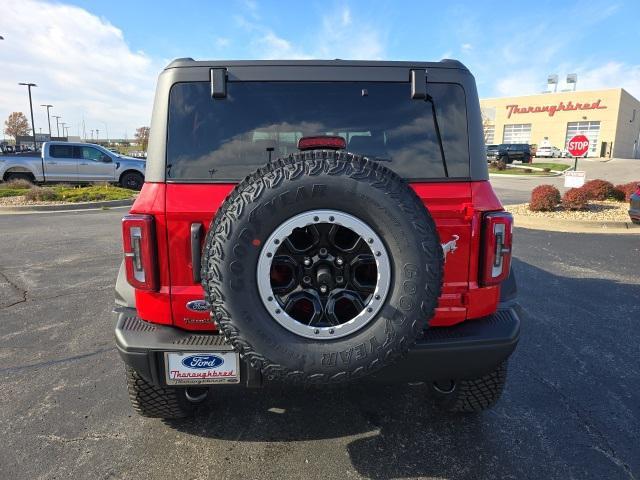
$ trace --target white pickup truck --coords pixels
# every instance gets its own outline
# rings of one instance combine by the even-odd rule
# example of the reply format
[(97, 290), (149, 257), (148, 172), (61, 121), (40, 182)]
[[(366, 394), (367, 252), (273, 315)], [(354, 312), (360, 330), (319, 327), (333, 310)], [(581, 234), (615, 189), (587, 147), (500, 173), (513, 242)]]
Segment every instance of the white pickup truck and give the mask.
[(120, 155), (106, 149), (99, 145), (83, 143), (57, 142), (45, 142), (42, 147), (41, 156), (15, 155), (0, 155), (0, 178), (4, 181), (20, 178), (39, 183), (58, 182), (80, 183), (89, 182), (110, 182), (117, 183), (124, 187), (139, 190), (144, 182), (145, 169), (146, 161)]

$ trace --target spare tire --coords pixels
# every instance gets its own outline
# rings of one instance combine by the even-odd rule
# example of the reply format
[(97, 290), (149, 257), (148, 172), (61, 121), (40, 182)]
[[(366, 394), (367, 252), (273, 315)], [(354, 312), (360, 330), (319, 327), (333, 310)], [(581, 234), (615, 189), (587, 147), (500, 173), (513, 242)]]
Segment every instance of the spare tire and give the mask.
[(379, 164), (346, 152), (308, 150), (268, 164), (243, 180), (226, 199), (218, 211), (207, 235), (202, 262), (202, 284), (214, 318), (222, 333), (252, 367), (260, 369), (267, 378), (305, 384), (342, 382), (373, 373), (393, 363), (411, 348), (433, 314), (440, 294), (443, 271), (443, 253), (433, 219), (413, 190), (396, 174)]

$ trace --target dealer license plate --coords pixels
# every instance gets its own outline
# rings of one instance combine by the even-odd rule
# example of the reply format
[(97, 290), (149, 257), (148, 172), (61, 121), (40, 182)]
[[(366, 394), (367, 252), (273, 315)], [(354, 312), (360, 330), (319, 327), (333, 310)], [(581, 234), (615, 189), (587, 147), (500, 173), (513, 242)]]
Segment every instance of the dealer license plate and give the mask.
[(189, 385), (231, 383), (239, 383), (240, 379), (239, 366), (239, 356), (237, 352), (231, 351), (202, 353), (192, 352), (165, 352), (165, 363), (166, 381), (168, 385)]

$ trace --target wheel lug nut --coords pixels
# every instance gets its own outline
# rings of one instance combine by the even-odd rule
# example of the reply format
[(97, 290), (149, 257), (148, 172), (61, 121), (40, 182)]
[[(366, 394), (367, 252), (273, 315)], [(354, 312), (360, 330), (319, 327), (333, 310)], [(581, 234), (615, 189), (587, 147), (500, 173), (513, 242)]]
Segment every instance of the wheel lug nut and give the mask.
[(336, 278), (336, 282), (339, 284), (343, 283), (344, 279), (342, 276), (337, 276)]
[(341, 257), (337, 257), (336, 260), (336, 264), (339, 266), (343, 265), (344, 262), (342, 258)]
[(303, 262), (305, 266), (310, 266), (311, 264), (312, 263), (310, 258), (309, 257), (305, 257)]
[(307, 284), (311, 283), (311, 277), (309, 276), (305, 276), (303, 277), (303, 281), (306, 285)]
[(327, 249), (323, 247), (324, 248), (320, 248), (319, 253), (319, 254), (321, 257), (325, 257), (329, 254), (328, 253)]
[(320, 291), (323, 295), (324, 294), (328, 291), (328, 287), (324, 284), (320, 286)]

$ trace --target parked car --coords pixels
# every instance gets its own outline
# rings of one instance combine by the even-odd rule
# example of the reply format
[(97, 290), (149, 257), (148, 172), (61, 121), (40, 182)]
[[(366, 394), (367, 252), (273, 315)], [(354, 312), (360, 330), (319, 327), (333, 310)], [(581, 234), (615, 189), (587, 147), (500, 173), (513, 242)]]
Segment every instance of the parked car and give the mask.
[(116, 344), (126, 368), (129, 397), (136, 412), (149, 417), (177, 418), (191, 415), (208, 394), (235, 384), (255, 388), (267, 383), (325, 386), (368, 378), (389, 382), (425, 382), (439, 405), (449, 411), (466, 412), (485, 410), (497, 401), (505, 385), (507, 362), (519, 339), (519, 318), (514, 277), (511, 271), (512, 219), (492, 190), (483, 153), (482, 123), (475, 80), (460, 62), (238, 61), (196, 61), (182, 58), (171, 63), (159, 77), (149, 142), (149, 156), (144, 187), (122, 224), (124, 260), (116, 283)]
[(636, 224), (640, 224), (640, 183), (637, 190), (631, 195), (630, 202), (630, 206), (629, 213), (631, 221)]
[(98, 145), (82, 143), (56, 142), (45, 142), (40, 156), (17, 155), (0, 157), (0, 178), (4, 181), (20, 178), (39, 183), (58, 182), (80, 183), (100, 181), (117, 183), (124, 187), (139, 190), (144, 182), (145, 168), (146, 161), (118, 155)]
[(561, 158), (568, 158), (572, 157), (568, 150), (564, 149), (562, 149), (560, 155)]
[(540, 158), (560, 158), (562, 152), (557, 147), (553, 146), (541, 146), (537, 149), (535, 157)]
[(508, 164), (512, 163), (514, 161), (519, 161), (523, 163), (530, 163), (532, 157), (529, 144), (499, 144), (496, 149), (486, 153), (489, 161), (494, 160), (503, 161)]
[(492, 144), (490, 145), (486, 145), (486, 154), (488, 159), (491, 158), (491, 159), (495, 158), (496, 155), (498, 150), (499, 145)]

